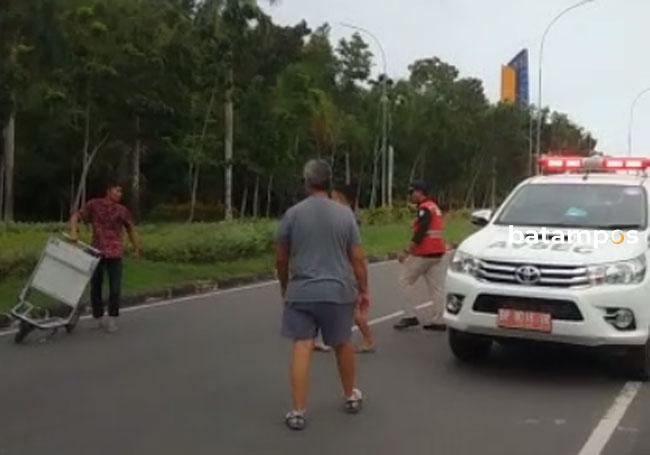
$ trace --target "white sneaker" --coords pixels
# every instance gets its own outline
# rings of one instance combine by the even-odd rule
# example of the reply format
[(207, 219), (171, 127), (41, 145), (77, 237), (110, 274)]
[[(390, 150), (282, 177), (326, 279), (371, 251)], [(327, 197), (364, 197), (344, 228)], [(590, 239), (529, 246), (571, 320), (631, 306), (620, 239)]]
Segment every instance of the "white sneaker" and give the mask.
[(325, 353), (333, 351), (331, 347), (324, 344), (323, 342), (317, 341), (314, 345), (314, 350), (318, 352), (322, 352)]
[(347, 413), (352, 414), (356, 414), (360, 412), (362, 407), (363, 401), (363, 395), (360, 389), (354, 388), (351, 397), (346, 398), (345, 405), (345, 409)]
[(106, 316), (102, 316), (101, 318), (97, 318), (95, 319), (96, 323), (96, 329), (100, 330), (104, 330), (108, 327), (107, 326), (108, 321)]
[(108, 320), (106, 327), (106, 331), (109, 333), (114, 333), (118, 331), (118, 327), (116, 322), (117, 318), (115, 317), (109, 317)]

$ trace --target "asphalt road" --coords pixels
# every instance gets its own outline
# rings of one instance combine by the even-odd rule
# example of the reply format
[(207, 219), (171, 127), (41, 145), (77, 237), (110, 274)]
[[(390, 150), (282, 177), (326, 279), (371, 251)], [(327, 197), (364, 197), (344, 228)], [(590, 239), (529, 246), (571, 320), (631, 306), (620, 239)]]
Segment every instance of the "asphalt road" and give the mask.
[[(0, 455), (61, 454), (312, 454), (571, 455), (597, 455), (601, 444), (606, 455), (650, 455), (650, 389), (612, 375), (595, 353), (569, 349), (498, 349), (486, 364), (467, 366), (459, 364), (451, 356), (444, 334), (416, 330), (395, 334), (391, 325), (403, 299), (396, 285), (397, 263), (372, 266), (373, 317), (379, 352), (360, 358), (359, 383), (367, 398), (361, 415), (344, 415), (334, 360), (331, 354), (314, 354), (308, 428), (304, 433), (293, 433), (284, 428), (283, 417), (289, 407), (287, 372), (289, 344), (278, 336), (281, 305), (276, 284), (266, 284), (124, 313), (120, 331), (112, 336), (92, 329), (90, 321), (83, 321), (74, 335), (61, 334), (43, 343), (33, 334), (25, 346), (14, 346), (10, 336), (0, 337)], [(623, 386), (635, 388), (627, 403), (620, 400)]]

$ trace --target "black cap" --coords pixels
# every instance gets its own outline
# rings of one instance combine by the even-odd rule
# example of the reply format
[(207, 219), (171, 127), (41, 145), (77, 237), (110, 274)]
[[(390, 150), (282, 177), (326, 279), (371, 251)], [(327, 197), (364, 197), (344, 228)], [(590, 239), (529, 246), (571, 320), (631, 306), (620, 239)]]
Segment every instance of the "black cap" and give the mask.
[(415, 180), (410, 183), (409, 188), (409, 192), (415, 191), (419, 191), (423, 193), (424, 194), (428, 194), (428, 187), (426, 183), (422, 180)]

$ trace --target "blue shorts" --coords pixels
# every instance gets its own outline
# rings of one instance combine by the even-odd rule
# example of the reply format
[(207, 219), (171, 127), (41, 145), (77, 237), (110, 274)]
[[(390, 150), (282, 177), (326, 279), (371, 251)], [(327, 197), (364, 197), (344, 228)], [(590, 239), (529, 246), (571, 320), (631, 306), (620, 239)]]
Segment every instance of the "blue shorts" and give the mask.
[(320, 329), (324, 343), (329, 346), (336, 347), (350, 340), (352, 332), (354, 317), (354, 303), (344, 304), (325, 302), (288, 302), (285, 306), (282, 321), (282, 335), (295, 341), (314, 339)]

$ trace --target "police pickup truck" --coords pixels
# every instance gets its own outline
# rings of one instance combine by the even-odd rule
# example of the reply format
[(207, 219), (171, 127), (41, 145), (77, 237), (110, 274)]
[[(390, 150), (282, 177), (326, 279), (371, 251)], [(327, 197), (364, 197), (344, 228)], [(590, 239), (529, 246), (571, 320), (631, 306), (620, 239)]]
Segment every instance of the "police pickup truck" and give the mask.
[(569, 157), (546, 157), (540, 160), (542, 174), (522, 182), (508, 197), (496, 212), (482, 211), (473, 213), (473, 222), (483, 228), (460, 244), (451, 260), (446, 279), (446, 304), (445, 319), (449, 328), (449, 343), (454, 355), (462, 361), (473, 361), (488, 356), (495, 341), (504, 342), (520, 339), (536, 342), (550, 342), (609, 348), (624, 358), (615, 364), (629, 375), (645, 380), (650, 379), (650, 279), (647, 274), (650, 229), (648, 223), (650, 179), (644, 173), (650, 165), (650, 160), (641, 158)]

